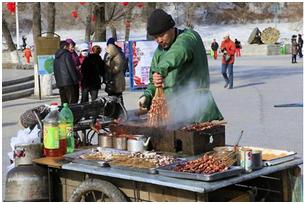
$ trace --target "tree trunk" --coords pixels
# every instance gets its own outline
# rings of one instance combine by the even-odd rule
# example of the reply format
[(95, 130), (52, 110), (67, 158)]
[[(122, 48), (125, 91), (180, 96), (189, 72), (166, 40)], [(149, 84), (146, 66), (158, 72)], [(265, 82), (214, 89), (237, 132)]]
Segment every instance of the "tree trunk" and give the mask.
[[(152, 13), (156, 8), (156, 2), (151, 2), (147, 3), (146, 15), (147, 13), (146, 19), (148, 19)], [(150, 35), (147, 33), (147, 40), (154, 40), (154, 37)]]
[(54, 2), (50, 2), (48, 3), (47, 22), (47, 36), (53, 37), (55, 35), (51, 34), (55, 32), (55, 15), (56, 11), (55, 8), (55, 4)]
[(3, 35), (5, 39), (9, 51), (13, 51), (16, 50), (16, 47), (13, 41), (9, 30), (8, 27), (7, 23), (4, 17), (2, 17), (2, 29)]
[(129, 7), (126, 12), (125, 15), (125, 22), (127, 25), (125, 27), (125, 41), (128, 41), (129, 40), (130, 32), (130, 26), (132, 19), (131, 21), (132, 15), (132, 9), (130, 5), (129, 6)]
[(187, 6), (186, 19), (186, 26), (193, 29), (194, 25), (193, 27), (193, 23), (192, 19), (194, 11), (195, 5), (197, 3), (189, 3), (188, 8)]
[(105, 2), (100, 2), (102, 3), (96, 3), (95, 10), (96, 18), (97, 16), (95, 27), (95, 41), (106, 41), (106, 33), (105, 16)]
[[(36, 37), (41, 35), (41, 6), (39, 2), (35, 3), (33, 3), (33, 28), (32, 26), (33, 30), (33, 39), (34, 45), (37, 45), (35, 44), (36, 42)], [(33, 46), (35, 47), (37, 46)]]
[(88, 11), (88, 14), (86, 18), (86, 24), (85, 37), (85, 41), (88, 41), (89, 43), (90, 39), (91, 31), (91, 27), (92, 11), (92, 3), (89, 3), (87, 13)]
[(116, 28), (113, 24), (110, 24), (110, 27), (112, 35), (113, 38), (117, 39), (117, 35)]

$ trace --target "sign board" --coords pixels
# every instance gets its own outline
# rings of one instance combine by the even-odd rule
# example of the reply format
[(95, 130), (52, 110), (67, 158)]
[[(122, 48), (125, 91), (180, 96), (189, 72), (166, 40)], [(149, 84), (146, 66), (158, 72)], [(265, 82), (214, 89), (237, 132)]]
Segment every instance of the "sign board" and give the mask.
[(36, 51), (37, 55), (51, 55), (55, 54), (55, 53), (60, 47), (60, 38), (59, 36), (51, 37), (44, 37), (40, 36), (36, 38)]
[(130, 80), (130, 88), (133, 90), (146, 88), (149, 83), (149, 72), (152, 59), (157, 45), (155, 41), (129, 41), (129, 55), (128, 53), (129, 58)]
[(53, 65), (55, 57), (55, 55), (39, 55), (37, 56), (38, 66), (38, 71), (39, 75), (41, 75), (52, 74), (53, 72)]

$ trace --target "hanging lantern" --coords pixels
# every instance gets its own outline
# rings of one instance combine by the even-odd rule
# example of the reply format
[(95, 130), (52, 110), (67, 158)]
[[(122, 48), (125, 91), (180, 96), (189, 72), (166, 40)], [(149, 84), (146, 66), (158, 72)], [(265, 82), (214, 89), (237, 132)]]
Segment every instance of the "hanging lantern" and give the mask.
[(83, 6), (87, 3), (85, 2), (80, 2), (79, 4)]
[(128, 2), (121, 2), (120, 4), (124, 6), (126, 6), (130, 3)]
[(78, 12), (75, 10), (74, 9), (71, 13), (71, 16), (76, 19), (77, 17), (78, 19)]
[(10, 3), (6, 3), (7, 8), (10, 13), (13, 14), (15, 13), (16, 9), (16, 3), (14, 2), (8, 2)]
[(92, 15), (91, 17), (91, 21), (94, 22), (96, 21), (96, 15)]
[(137, 3), (136, 6), (139, 8), (143, 8), (144, 7), (144, 3), (140, 2), (141, 3)]

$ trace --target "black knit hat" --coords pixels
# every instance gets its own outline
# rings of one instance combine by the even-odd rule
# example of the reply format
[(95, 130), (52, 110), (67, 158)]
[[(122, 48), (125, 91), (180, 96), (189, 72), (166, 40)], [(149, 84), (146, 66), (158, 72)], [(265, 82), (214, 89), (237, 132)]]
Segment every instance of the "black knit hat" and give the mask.
[(153, 11), (151, 15), (148, 19), (147, 24), (147, 31), (149, 35), (157, 35), (162, 33), (168, 30), (174, 26), (175, 26), (175, 23), (171, 16), (161, 9), (157, 9)]

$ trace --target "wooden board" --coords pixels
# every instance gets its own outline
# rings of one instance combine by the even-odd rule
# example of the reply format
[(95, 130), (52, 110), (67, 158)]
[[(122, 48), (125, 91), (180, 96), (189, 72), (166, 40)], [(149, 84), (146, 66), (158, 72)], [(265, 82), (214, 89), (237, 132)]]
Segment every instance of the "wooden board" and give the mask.
[(33, 161), (34, 163), (47, 166), (50, 167), (60, 169), (62, 165), (58, 161), (63, 159), (63, 157), (41, 157), (43, 158), (35, 159)]

